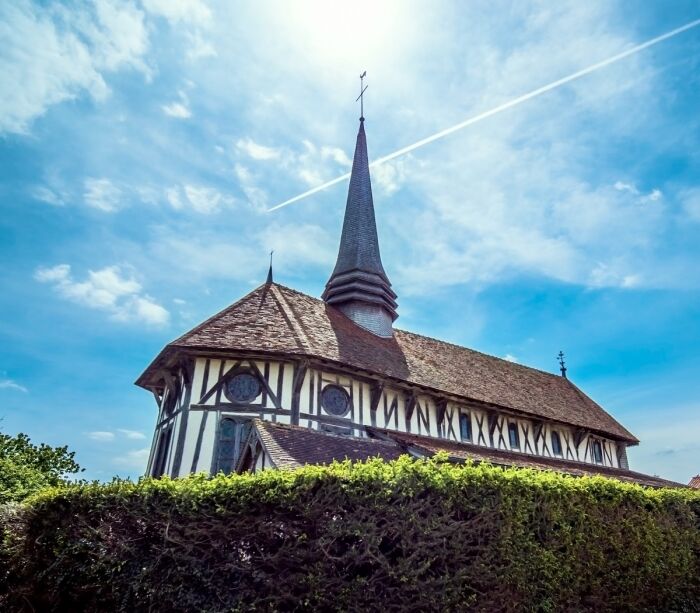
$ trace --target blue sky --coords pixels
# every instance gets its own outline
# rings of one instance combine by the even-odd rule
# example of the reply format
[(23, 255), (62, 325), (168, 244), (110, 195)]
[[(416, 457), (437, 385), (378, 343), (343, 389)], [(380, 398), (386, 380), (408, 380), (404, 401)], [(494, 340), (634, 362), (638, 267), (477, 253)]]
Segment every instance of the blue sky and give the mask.
[[(365, 111), (370, 158), (378, 157), (700, 17), (698, 2), (311, 2), (213, 3), (196, 0), (164, 0), (46, 3), (15, 0), (0, 5), (0, 275), (0, 415), (5, 433), (27, 432), (34, 440), (71, 446), (90, 479), (143, 473), (156, 413), (152, 396), (132, 383), (163, 345), (265, 280), (269, 249), (275, 249), (275, 280), (318, 297), (334, 264), (347, 186), (344, 182), (270, 214), (265, 209), (348, 171), (357, 128), (359, 72), (369, 71)], [(571, 378), (643, 441), (629, 453), (632, 468), (684, 481), (700, 471), (700, 117), (700, 28), (696, 28), (376, 168), (372, 175), (384, 265), (399, 296), (399, 326), (555, 372), (557, 351), (565, 350)]]

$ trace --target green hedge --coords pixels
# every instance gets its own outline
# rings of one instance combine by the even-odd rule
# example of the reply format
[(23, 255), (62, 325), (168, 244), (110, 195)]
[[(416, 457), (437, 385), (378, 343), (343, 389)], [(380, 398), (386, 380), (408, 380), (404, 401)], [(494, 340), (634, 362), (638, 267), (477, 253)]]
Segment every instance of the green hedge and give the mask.
[(4, 544), (0, 554), (3, 575), (0, 608), (13, 611), (375, 611), (700, 611), (700, 493), (689, 490), (652, 490), (596, 477), (577, 479), (551, 473), (446, 463), (443, 458), (421, 462), (403, 458), (393, 463), (337, 464), (327, 468), (307, 467), (294, 472), (267, 471), (254, 475), (97, 484), (47, 490), (21, 506), (5, 508), (3, 518)]

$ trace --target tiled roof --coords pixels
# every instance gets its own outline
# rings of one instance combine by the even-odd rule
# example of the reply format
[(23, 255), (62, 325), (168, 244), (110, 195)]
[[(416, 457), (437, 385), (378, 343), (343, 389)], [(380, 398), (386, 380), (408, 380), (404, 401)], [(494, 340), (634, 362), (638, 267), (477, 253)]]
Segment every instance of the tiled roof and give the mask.
[(157, 370), (167, 358), (182, 349), (222, 352), (248, 351), (257, 353), (302, 355), (330, 361), (421, 387), (428, 390), (511, 409), (533, 416), (586, 428), (632, 443), (639, 441), (568, 379), (442, 341), (396, 329), (393, 338), (381, 338), (359, 327), (336, 309), (318, 299), (274, 283), (263, 285), (170, 344), (138, 379), (137, 384), (145, 386), (157, 384)]
[(485, 462), (501, 466), (555, 471), (576, 476), (592, 476), (599, 475), (651, 487), (686, 487), (679, 483), (633, 471), (534, 456), (482, 447), (475, 445), (442, 440), (429, 437), (372, 428), (367, 428), (371, 438), (362, 438), (332, 434), (304, 427), (277, 423), (254, 419), (254, 429), (276, 468), (283, 469), (293, 469), (305, 465), (326, 465), (338, 460), (364, 461), (369, 458), (378, 457), (388, 461), (396, 459), (405, 453), (417, 457), (429, 457), (440, 451), (447, 452), (451, 460)]
[(691, 478), (691, 479), (688, 485), (689, 487), (697, 489), (700, 489), (700, 475), (696, 475), (695, 477)]
[(453, 460), (471, 460), (499, 465), (561, 472), (575, 476), (591, 476), (598, 475), (655, 487), (685, 487), (683, 484), (633, 471), (554, 458), (544, 457), (484, 447), (467, 443), (461, 443), (412, 434), (377, 429), (367, 427), (369, 435), (380, 436), (384, 440), (394, 441), (413, 455), (417, 454), (431, 456), (444, 450)]
[(276, 468), (291, 469), (306, 465), (330, 464), (335, 460), (363, 461), (375, 457), (379, 457), (389, 460), (397, 459), (404, 451), (395, 443), (376, 439), (345, 436), (322, 432), (308, 428), (270, 422), (257, 419), (253, 423), (265, 450), (271, 458)]

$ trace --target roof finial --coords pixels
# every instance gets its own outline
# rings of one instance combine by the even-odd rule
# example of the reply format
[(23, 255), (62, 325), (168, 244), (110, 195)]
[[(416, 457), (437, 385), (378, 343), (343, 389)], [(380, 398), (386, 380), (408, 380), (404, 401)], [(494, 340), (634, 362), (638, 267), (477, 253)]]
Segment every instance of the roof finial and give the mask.
[(567, 378), (566, 374), (567, 370), (564, 359), (564, 355), (563, 351), (560, 350), (560, 351), (557, 357), (560, 365), (561, 376), (565, 378)]
[(272, 262), (272, 258), (274, 251), (275, 250), (271, 250), (270, 253), (270, 260), (269, 269), (266, 281), (266, 284), (270, 285), (273, 281)]
[(361, 83), (361, 90), (360, 94), (356, 100), (360, 100), (361, 104), (361, 114), (360, 121), (363, 122), (365, 118), (364, 119), (363, 100), (363, 95), (366, 90), (368, 86), (363, 86), (363, 79), (365, 78), (366, 74), (366, 70), (360, 75)]

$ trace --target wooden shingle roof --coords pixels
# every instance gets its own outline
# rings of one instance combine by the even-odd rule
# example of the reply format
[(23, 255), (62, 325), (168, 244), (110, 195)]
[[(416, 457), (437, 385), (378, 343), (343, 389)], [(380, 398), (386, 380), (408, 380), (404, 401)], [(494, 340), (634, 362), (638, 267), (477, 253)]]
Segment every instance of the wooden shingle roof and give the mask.
[(263, 285), (168, 345), (140, 377), (136, 384), (146, 387), (158, 384), (157, 370), (174, 354), (183, 350), (213, 352), (245, 352), (304, 356), (355, 368), (375, 375), (421, 387), (428, 392), (441, 393), (492, 406), (510, 409), (536, 418), (556, 421), (592, 430), (616, 439), (635, 444), (639, 441), (626, 429), (568, 379), (439, 340), (396, 329), (393, 338), (381, 338), (359, 327), (339, 311), (320, 300), (278, 284), (272, 283)]
[(328, 433), (304, 427), (275, 423), (254, 418), (252, 435), (258, 437), (276, 469), (293, 469), (306, 465), (329, 465), (335, 460), (363, 461), (376, 457), (391, 461), (406, 453), (415, 457), (430, 457), (439, 452), (446, 452), (451, 460), (457, 462), (467, 461), (486, 462), (497, 466), (549, 470), (579, 477), (597, 475), (651, 487), (684, 487), (683, 484), (633, 471), (512, 452), (429, 437), (367, 427), (370, 438), (361, 438)]
[(277, 469), (292, 469), (305, 465), (329, 465), (335, 460), (342, 461), (346, 459), (354, 461), (363, 461), (376, 456), (390, 461), (396, 459), (405, 452), (395, 443), (375, 439), (346, 436), (322, 432), (309, 428), (277, 423), (254, 419), (253, 424), (260, 441)]

